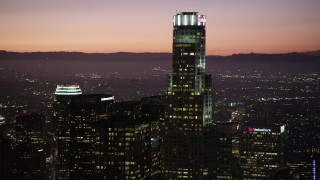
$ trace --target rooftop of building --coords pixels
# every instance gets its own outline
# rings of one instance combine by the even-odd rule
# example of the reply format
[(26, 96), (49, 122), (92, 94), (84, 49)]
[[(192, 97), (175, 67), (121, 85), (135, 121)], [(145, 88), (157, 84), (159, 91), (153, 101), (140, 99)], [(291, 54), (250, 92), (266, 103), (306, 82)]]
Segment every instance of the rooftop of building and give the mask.
[(175, 15), (198, 15), (198, 12), (180, 12)]
[(111, 105), (107, 110), (109, 115), (108, 122), (117, 126), (129, 126), (142, 124), (145, 122), (143, 118), (141, 118), (141, 101), (125, 101), (123, 102), (117, 102)]
[(57, 86), (56, 90), (54, 94), (57, 95), (78, 95), (82, 94), (82, 92), (79, 85), (57, 85)]

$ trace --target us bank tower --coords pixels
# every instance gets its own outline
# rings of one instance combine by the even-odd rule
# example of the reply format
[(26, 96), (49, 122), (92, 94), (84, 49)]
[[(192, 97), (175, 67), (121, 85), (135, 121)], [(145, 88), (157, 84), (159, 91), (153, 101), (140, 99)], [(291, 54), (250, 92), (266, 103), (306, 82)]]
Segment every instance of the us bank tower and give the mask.
[(210, 178), (212, 170), (212, 158), (211, 149), (213, 145), (211, 141), (212, 137), (211, 129), (212, 119), (212, 87), (211, 76), (205, 73), (205, 55), (206, 49), (205, 45), (206, 39), (206, 33), (205, 29), (206, 23), (206, 17), (196, 12), (181, 12), (173, 16), (173, 55), (172, 73), (168, 75), (167, 101), (165, 119), (162, 127), (161, 150), (161, 163), (163, 179), (178, 179), (182, 178), (193, 179), (205, 179)]

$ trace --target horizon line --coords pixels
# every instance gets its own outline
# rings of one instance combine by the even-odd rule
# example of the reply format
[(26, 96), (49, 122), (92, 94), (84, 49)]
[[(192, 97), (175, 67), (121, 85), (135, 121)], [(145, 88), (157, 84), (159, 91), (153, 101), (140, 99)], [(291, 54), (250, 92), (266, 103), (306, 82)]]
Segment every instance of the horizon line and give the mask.
[[(125, 51), (107, 52), (94, 52), (76, 51), (65, 51), (61, 50), (51, 51), (10, 51), (2, 49), (0, 49), (0, 51), (15, 53), (57, 53), (61, 52), (70, 53), (74, 53), (93, 54), (110, 54), (123, 53), (142, 54), (147, 53), (154, 54), (158, 53), (159, 54), (163, 53), (163, 54), (167, 53), (168, 54), (172, 54), (172, 52), (146, 52), (139, 52)], [(319, 51), (320, 53), (320, 48), (316, 50), (300, 51), (289, 51), (280, 53), (280, 52), (267, 53), (259, 52), (241, 52), (230, 54), (225, 55), (213, 54), (208, 54), (205, 56), (228, 56), (246, 54), (282, 54), (301, 53), (311, 52), (315, 52)]]

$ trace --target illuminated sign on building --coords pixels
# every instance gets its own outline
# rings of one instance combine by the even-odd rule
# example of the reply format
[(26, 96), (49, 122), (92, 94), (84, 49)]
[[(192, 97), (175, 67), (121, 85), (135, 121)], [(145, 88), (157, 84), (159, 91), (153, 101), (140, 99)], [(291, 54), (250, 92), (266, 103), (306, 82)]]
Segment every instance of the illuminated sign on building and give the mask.
[(284, 125), (280, 127), (280, 133), (283, 133), (285, 130), (285, 126)]
[(206, 22), (206, 20), (204, 16), (202, 15), (200, 15), (198, 20), (201, 24), (202, 23)]
[(271, 132), (271, 129), (263, 128), (256, 128), (248, 127), (248, 131), (251, 132)]
[(101, 98), (101, 102), (102, 101), (114, 100), (114, 96), (110, 97), (104, 98)]

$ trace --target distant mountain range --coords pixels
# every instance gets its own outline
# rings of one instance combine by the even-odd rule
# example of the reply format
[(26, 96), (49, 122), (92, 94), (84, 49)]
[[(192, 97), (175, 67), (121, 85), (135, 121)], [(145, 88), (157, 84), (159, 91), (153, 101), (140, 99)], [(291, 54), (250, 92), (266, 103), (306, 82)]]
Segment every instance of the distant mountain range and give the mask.
[(311, 51), (303, 52), (303, 54), (312, 55), (316, 56), (320, 56), (320, 50), (316, 50), (318, 51)]
[[(0, 60), (7, 60), (11, 59), (22, 60), (123, 60), (128, 61), (135, 60), (139, 60), (168, 61), (172, 60), (172, 53), (136, 53), (128, 52), (106, 53), (94, 53), (72, 52), (11, 52), (0, 50)], [(265, 62), (311, 62), (320, 63), (320, 50), (316, 51), (303, 52), (297, 53), (297, 52), (282, 54), (259, 54), (255, 53), (243, 54), (235, 54), (227, 56), (218, 56), (210, 55), (206, 57), (207, 61), (226, 62)]]

